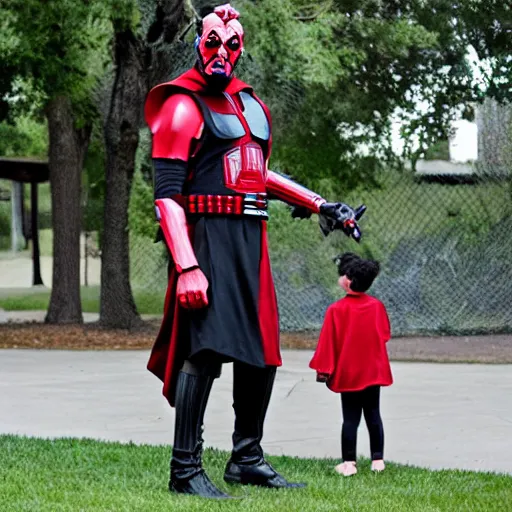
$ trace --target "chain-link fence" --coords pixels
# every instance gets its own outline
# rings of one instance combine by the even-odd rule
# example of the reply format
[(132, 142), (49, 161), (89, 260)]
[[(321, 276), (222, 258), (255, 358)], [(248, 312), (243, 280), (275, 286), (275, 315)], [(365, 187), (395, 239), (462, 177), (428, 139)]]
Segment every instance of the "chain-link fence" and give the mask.
[[(323, 239), (315, 220), (306, 221), (292, 220), (285, 209), (273, 204), (269, 232), (271, 257), (280, 310), (281, 326), (283, 330), (299, 331), (320, 328), (327, 305), (341, 296), (332, 259), (339, 252), (350, 251), (379, 260), (383, 268), (370, 292), (382, 299), (387, 306), (395, 335), (432, 332), (443, 333), (467, 333), (512, 330), (512, 187), (510, 181), (471, 176), (464, 179), (449, 177), (426, 180), (409, 173), (399, 175), (391, 173), (382, 179), (382, 189), (354, 192), (344, 200), (354, 205), (364, 202), (369, 208), (361, 225), (365, 235), (360, 246), (337, 232)], [(166, 280), (166, 256), (162, 244), (153, 244), (151, 240), (132, 238), (132, 282), (134, 287), (142, 287), (164, 294)]]
[[(512, 330), (512, 198), (511, 172), (512, 156), (510, 109), (488, 101), (478, 108), (479, 160), (470, 174), (417, 176), (412, 172), (382, 174), (379, 189), (353, 191), (348, 197), (338, 198), (354, 206), (364, 202), (369, 208), (361, 223), (364, 234), (363, 242), (359, 245), (337, 232), (323, 239), (315, 220), (304, 221), (292, 220), (286, 208), (272, 205), (269, 226), (270, 252), (280, 311), (281, 329), (289, 331), (315, 330), (320, 328), (327, 305), (341, 296), (332, 259), (339, 252), (350, 251), (379, 260), (383, 270), (370, 291), (386, 303), (395, 335), (419, 333), (467, 333)], [(164, 294), (166, 279), (166, 256), (161, 244), (153, 244), (151, 240), (132, 237), (132, 285)], [(280, 103), (271, 105), (275, 124), (279, 124), (279, 107), (296, 108), (300, 102), (300, 92), (290, 84), (280, 84)], [(173, 77), (191, 66), (194, 56), (189, 45), (183, 45), (174, 60)], [(239, 76), (253, 84), (259, 83), (257, 63), (247, 58), (240, 66)]]

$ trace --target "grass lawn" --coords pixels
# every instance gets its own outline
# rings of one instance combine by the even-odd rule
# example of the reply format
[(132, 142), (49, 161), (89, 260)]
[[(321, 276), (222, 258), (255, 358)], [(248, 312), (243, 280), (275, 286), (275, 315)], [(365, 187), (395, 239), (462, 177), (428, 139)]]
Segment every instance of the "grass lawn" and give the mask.
[[(49, 289), (32, 291), (29, 288), (26, 293), (21, 292), (9, 295), (0, 295), (0, 308), (10, 311), (37, 310), (47, 310), (51, 292)], [(165, 295), (165, 290), (158, 290), (154, 292), (137, 289), (133, 291), (134, 295), (134, 299), (140, 314), (161, 315), (163, 310)], [(82, 308), (83, 312), (92, 313), (99, 313), (99, 304), (100, 290), (99, 286), (94, 286), (86, 287), (82, 286), (81, 290)]]
[(44, 511), (52, 512), (69, 511), (152, 511), (176, 510), (191, 511), (337, 511), (350, 510), (379, 512), (384, 511), (503, 511), (512, 509), (512, 477), (504, 475), (456, 471), (433, 471), (391, 464), (383, 474), (372, 474), (367, 460), (360, 460), (360, 473), (354, 477), (342, 478), (333, 471), (334, 460), (301, 459), (285, 457), (268, 457), (271, 462), (291, 480), (308, 482), (307, 489), (278, 491), (249, 487), (229, 486), (221, 480), (228, 453), (206, 449), (205, 465), (213, 481), (232, 495), (243, 496), (244, 500), (218, 501), (172, 495), (167, 491), (169, 447), (126, 445), (74, 439), (45, 440), (10, 436), (0, 436), (0, 452), (2, 456), (0, 467), (0, 509), (5, 512)]

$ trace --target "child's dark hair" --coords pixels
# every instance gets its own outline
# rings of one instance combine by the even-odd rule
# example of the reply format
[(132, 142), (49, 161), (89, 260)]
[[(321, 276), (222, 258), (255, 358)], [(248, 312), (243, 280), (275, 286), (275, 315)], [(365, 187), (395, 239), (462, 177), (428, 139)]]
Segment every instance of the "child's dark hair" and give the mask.
[(340, 276), (344, 275), (351, 280), (350, 288), (356, 292), (366, 292), (371, 286), (374, 280), (380, 272), (380, 264), (376, 261), (364, 259), (352, 253), (344, 253), (344, 254), (337, 256), (334, 260), (338, 267), (338, 271)]
[(362, 259), (359, 256), (353, 253), (348, 252), (339, 255), (332, 259), (338, 268), (338, 272), (339, 276), (345, 275), (348, 267), (352, 261), (358, 260)]

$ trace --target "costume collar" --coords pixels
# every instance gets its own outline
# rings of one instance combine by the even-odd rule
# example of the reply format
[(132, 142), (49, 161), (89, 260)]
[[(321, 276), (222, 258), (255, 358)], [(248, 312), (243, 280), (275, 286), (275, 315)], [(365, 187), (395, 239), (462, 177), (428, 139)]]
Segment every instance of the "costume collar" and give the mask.
[[(174, 80), (168, 83), (168, 85), (173, 85), (195, 92), (204, 92), (208, 90), (208, 83), (195, 65), (194, 67), (184, 73)], [(235, 77), (232, 77), (224, 91), (231, 95), (235, 94), (243, 90), (252, 90), (252, 87)]]

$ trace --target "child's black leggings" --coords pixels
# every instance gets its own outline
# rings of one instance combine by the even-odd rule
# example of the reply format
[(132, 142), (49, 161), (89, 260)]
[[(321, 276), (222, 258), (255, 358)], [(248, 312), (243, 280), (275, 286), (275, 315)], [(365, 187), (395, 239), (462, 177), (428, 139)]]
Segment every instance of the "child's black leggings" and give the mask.
[(360, 423), (362, 411), (364, 413), (365, 419), (369, 433), (371, 456), (372, 460), (378, 460), (383, 459), (384, 439), (384, 434), (382, 420), (380, 414), (380, 386), (371, 386), (360, 391), (352, 392), (345, 392), (341, 393), (341, 398), (343, 418), (342, 435), (342, 455), (343, 461), (356, 461), (357, 430)]

